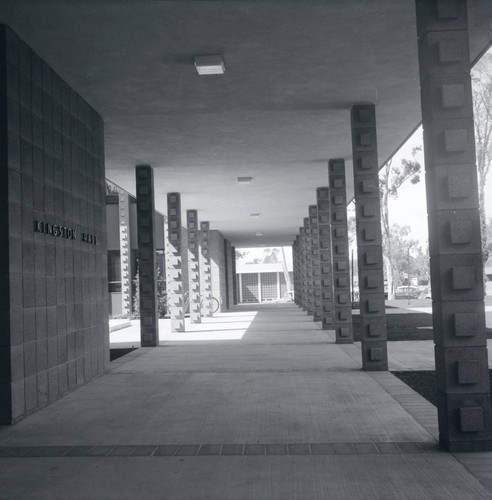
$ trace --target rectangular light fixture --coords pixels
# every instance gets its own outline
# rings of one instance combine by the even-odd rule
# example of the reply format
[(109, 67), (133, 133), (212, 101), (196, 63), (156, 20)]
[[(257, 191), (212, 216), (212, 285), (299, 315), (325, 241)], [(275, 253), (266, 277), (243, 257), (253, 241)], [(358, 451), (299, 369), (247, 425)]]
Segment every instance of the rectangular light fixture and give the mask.
[(247, 184), (251, 183), (252, 179), (252, 177), (237, 177), (237, 182), (241, 184)]
[(262, 214), (260, 213), (250, 213), (250, 217), (252, 218), (256, 218), (260, 216)]
[(256, 236), (261, 237), (259, 236), (263, 236), (263, 233), (261, 232), (256, 232)]
[(223, 59), (221, 55), (204, 55), (200, 56), (195, 56), (195, 66), (199, 75), (203, 75), (222, 74), (225, 72), (225, 67)]

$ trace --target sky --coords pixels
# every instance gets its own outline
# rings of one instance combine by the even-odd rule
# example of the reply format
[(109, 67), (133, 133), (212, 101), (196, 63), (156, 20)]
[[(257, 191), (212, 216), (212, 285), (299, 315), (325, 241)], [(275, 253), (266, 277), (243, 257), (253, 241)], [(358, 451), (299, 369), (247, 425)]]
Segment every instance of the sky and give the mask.
[[(425, 182), (423, 152), (420, 152), (417, 158), (421, 163), (422, 171), (419, 184), (413, 184), (409, 181), (402, 185), (399, 190), (397, 198), (390, 198), (389, 203), (389, 212), (390, 224), (397, 223), (401, 226), (409, 226), (411, 230), (411, 237), (420, 241), (422, 246), (427, 244), (428, 238), (427, 213), (425, 187)], [(397, 152), (393, 158), (393, 165), (398, 166), (404, 158), (410, 159), (413, 146), (422, 146), (422, 129), (420, 126), (417, 130), (402, 148)]]
[[(427, 245), (428, 237), (426, 200), (425, 187), (425, 177), (423, 171), (419, 183), (415, 185), (408, 182), (401, 186), (396, 199), (390, 199), (389, 207), (390, 217), (390, 223), (398, 222), (399, 225), (408, 225), (411, 229), (411, 237), (420, 241), (422, 245)], [(403, 158), (411, 158), (411, 151), (414, 146), (418, 145), (422, 145), (422, 128), (420, 127), (415, 133), (394, 157), (393, 164), (398, 165)], [(492, 174), (489, 174), (486, 186), (486, 194), (485, 199), (490, 201), (486, 206), (486, 211), (488, 219), (492, 217)], [(423, 152), (418, 156), (424, 170)]]

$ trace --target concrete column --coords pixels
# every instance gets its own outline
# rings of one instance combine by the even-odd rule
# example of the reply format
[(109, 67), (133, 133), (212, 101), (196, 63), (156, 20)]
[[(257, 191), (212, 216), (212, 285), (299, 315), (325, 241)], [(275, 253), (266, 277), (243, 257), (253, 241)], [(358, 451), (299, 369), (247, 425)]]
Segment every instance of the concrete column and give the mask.
[(130, 202), (128, 193), (122, 189), (118, 189), (119, 225), (120, 239), (120, 260), (121, 282), (121, 303), (123, 315), (130, 315), (132, 311), (132, 273), (130, 257), (130, 215), (129, 208)]
[(224, 261), (225, 295), (225, 304), (227, 311), (230, 307), (230, 295), (231, 289), (230, 291), (232, 280), (231, 274), (230, 249), (230, 245), (227, 239), (224, 239), (223, 243)]
[(323, 329), (333, 329), (333, 316), (334, 312), (333, 293), (333, 283), (332, 254), (330, 206), (330, 192), (329, 187), (317, 188), (318, 225), (320, 254), (320, 281), (321, 303), (321, 321)]
[(199, 244), (199, 231), (197, 210), (187, 210), (188, 249), (189, 289), (189, 300), (190, 322), (194, 324), (201, 323), (201, 310), (200, 303), (201, 299), (200, 288)]
[(355, 203), (356, 209), (356, 224), (360, 301), (362, 362), (364, 370), (380, 371), (388, 369), (387, 350), (386, 341), (387, 337), (386, 328), (383, 263), (378, 167), (375, 107), (371, 105), (361, 105), (352, 107), (351, 116)]
[(297, 236), (292, 245), (293, 265), (293, 275), (294, 299), (294, 303), (298, 305), (298, 249), (298, 236)]
[(231, 249), (232, 249), (231, 242), (226, 238), (224, 238), (224, 264), (225, 270), (224, 274), (225, 282), (225, 303), (226, 309), (230, 309), (233, 304), (234, 306), (234, 269), (232, 260), (234, 259)]
[(242, 303), (243, 303), (243, 296), (242, 279), (242, 274), (240, 274), (239, 277), (239, 302)]
[(139, 262), (139, 281), (140, 315), (141, 347), (159, 346), (159, 332), (157, 299), (155, 234), (154, 201), (153, 168), (148, 165), (138, 165), (136, 169), (137, 215), (138, 246)]
[(300, 274), (301, 284), (300, 305), (304, 311), (307, 311), (308, 297), (307, 277), (307, 273), (306, 248), (306, 236), (304, 227), (300, 227), (300, 254), (299, 252), (300, 260)]
[(209, 243), (209, 233), (210, 227), (209, 222), (201, 222), (200, 226), (201, 230), (201, 249), (202, 259), (201, 266), (203, 283), (202, 292), (202, 316), (208, 317), (212, 316), (211, 302), (212, 294), (212, 282), (211, 267)]
[(236, 257), (236, 250), (234, 246), (232, 246), (231, 249), (231, 256), (232, 272), (233, 294), (233, 304), (236, 305), (238, 304), (237, 283)]
[(309, 222), (311, 246), (312, 274), (313, 304), (313, 321), (321, 321), (321, 289), (320, 266), (320, 252), (318, 226), (318, 210), (317, 205), (311, 205), (309, 208)]
[(168, 251), (166, 257), (166, 263), (168, 271), (167, 293), (168, 299), (168, 306), (171, 319), (171, 332), (181, 332), (185, 331), (184, 291), (183, 288), (182, 263), (182, 257), (181, 253), (182, 249), (181, 232), (182, 228), (181, 219), (181, 206), (179, 193), (168, 193), (167, 197), (168, 219), (168, 229), (167, 233), (168, 247)]
[(462, 0), (446, 1), (429, 0), (416, 2), (419, 45), (419, 60), (424, 136), (432, 297), (440, 443), (451, 451), (483, 451), (492, 449), (492, 424), (485, 322), (483, 276), (474, 135), (466, 1)]
[(118, 210), (120, 237), (120, 264), (121, 286), (121, 313), (127, 315), (131, 314), (132, 310), (132, 273), (130, 259), (130, 199), (128, 193), (122, 189), (118, 189)]
[(353, 343), (353, 335), (352, 314), (350, 292), (350, 269), (348, 253), (348, 239), (346, 190), (345, 163), (343, 159), (331, 159), (329, 163), (330, 205), (332, 235), (332, 248), (334, 295), (334, 326), (337, 343)]
[(310, 224), (310, 220), (307, 216), (304, 220), (305, 257), (306, 283), (306, 302), (307, 314), (314, 317), (314, 298), (313, 275), (312, 245)]
[(298, 285), (297, 298), (297, 303), (299, 307), (304, 308), (304, 275), (303, 250), (303, 228), (299, 228), (299, 233), (297, 243), (297, 264), (298, 276), (297, 281)]

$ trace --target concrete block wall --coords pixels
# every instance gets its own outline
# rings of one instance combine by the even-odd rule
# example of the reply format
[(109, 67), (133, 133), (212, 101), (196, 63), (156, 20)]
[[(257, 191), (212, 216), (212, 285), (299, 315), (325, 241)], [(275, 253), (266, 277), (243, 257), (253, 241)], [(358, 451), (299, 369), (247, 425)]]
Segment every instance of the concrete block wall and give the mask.
[(42, 60), (6, 26), (0, 26), (0, 161), (3, 167), (0, 173), (0, 195), (2, 226), (0, 245), (1, 264), (0, 281), (0, 310), (2, 327), (0, 331), (0, 424), (9, 424), (18, 420), (104, 372), (109, 362), (105, 189), (103, 126), (102, 118)]

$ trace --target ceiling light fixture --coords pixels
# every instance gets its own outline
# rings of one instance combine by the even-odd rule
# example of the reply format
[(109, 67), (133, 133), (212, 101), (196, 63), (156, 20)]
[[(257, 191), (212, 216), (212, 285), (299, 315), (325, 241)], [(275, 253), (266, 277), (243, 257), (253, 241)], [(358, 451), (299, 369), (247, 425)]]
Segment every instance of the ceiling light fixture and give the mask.
[(252, 218), (256, 218), (260, 216), (262, 214), (260, 213), (250, 213), (250, 217)]
[(256, 232), (256, 236), (263, 236), (263, 233), (261, 232)]
[(253, 178), (251, 177), (237, 177), (237, 182), (241, 184), (250, 184)]
[(204, 55), (200, 56), (195, 56), (195, 66), (199, 75), (203, 75), (222, 74), (225, 72), (225, 67), (223, 59), (221, 55)]

